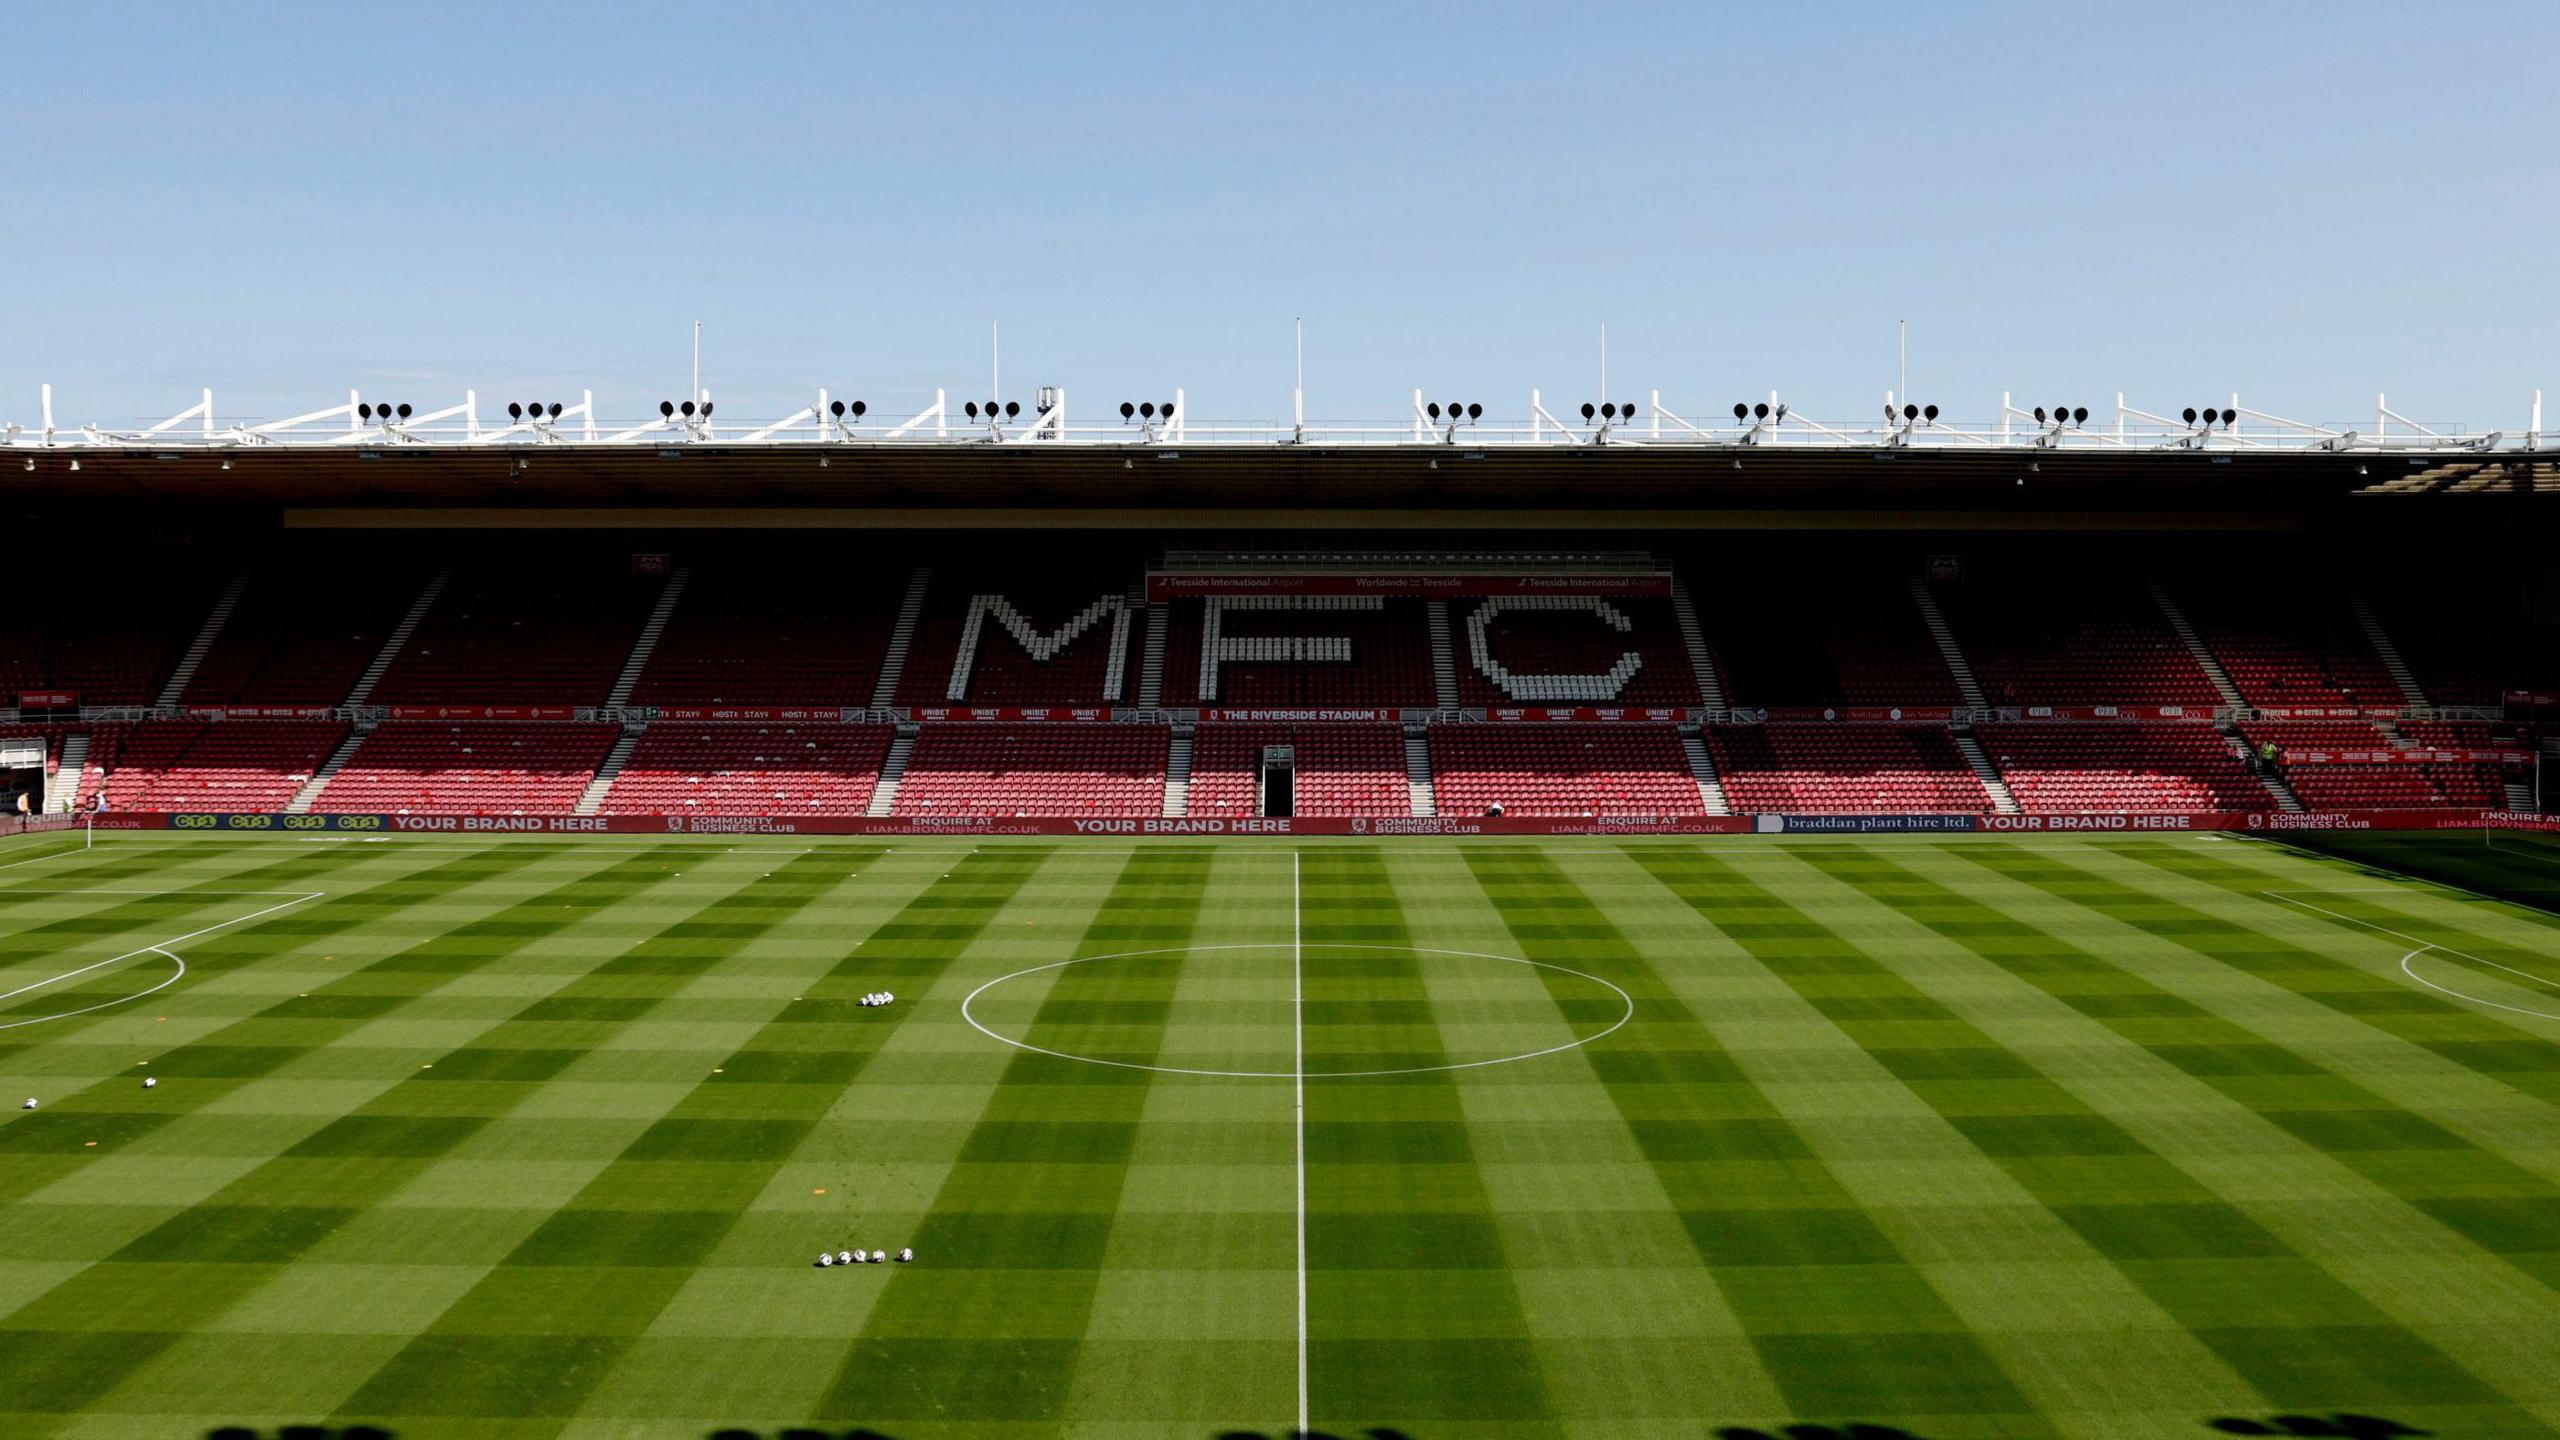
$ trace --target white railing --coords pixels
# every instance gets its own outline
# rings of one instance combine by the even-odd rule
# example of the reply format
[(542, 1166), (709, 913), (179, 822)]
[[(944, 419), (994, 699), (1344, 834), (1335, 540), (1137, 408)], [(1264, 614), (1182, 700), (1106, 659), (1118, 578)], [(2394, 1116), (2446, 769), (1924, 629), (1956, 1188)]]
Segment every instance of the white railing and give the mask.
[(1646, 406), (1548, 407), (1534, 390), (1521, 418), (1467, 417), (1414, 394), (1411, 418), (1376, 424), (1223, 424), (1192, 422), (1181, 394), (1151, 415), (1074, 421), (1062, 391), (1044, 390), (1042, 407), (1005, 413), (967, 401), (956, 411), (943, 390), (903, 421), (817, 393), (813, 403), (780, 418), (743, 420), (719, 413), (708, 395), (625, 422), (602, 422), (591, 390), (575, 403), (512, 404), (483, 423), (476, 391), (439, 410), (371, 402), (352, 390), (346, 403), (279, 420), (217, 419), (212, 392), (169, 419), (128, 429), (56, 426), (51, 386), (44, 386), (38, 425), (0, 425), (0, 449), (29, 453), (100, 448), (170, 454), (283, 447), (351, 450), (365, 456), (394, 450), (490, 448), (521, 455), (553, 447), (653, 449), (675, 456), (693, 447), (802, 449), (818, 456), (907, 448), (1101, 448), (1176, 459), (1183, 449), (1297, 448), (1425, 450), (1471, 460), (1493, 451), (1602, 447), (1746, 455), (1757, 451), (1872, 450), (2251, 453), (2546, 454), (2560, 448), (2542, 429), (2539, 391), (2521, 429), (2484, 431), (2408, 420), (2377, 397), (2372, 421), (2351, 424), (2299, 422), (2237, 405), (2163, 415), (2128, 405), (2120, 394), (2111, 411), (2020, 409), (2004, 394), (1993, 421), (1960, 420), (1887, 401), (1880, 417), (1865, 421), (1819, 420), (1795, 414), (1773, 396), (1724, 416), (1685, 416), (1652, 398)]

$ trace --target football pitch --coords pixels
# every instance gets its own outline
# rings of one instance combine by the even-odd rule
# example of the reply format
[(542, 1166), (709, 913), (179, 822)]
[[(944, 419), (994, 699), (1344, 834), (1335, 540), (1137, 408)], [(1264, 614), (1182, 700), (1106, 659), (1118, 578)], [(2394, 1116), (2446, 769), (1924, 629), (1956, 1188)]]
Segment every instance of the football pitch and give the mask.
[[(2560, 1435), (2560, 925), (2560, 850), (2506, 852), (2507, 901), (2330, 855), (2217, 836), (1372, 843), (375, 840), (27, 837), (0, 854), (0, 1438), (186, 1440), (223, 1427), (374, 1426), (407, 1440), (649, 1440), (732, 1432), (1142, 1440), (1390, 1432), (1416, 1440), (1787, 1435), (1980, 1440), (2290, 1434)], [(814, 1266), (852, 1247), (915, 1253), (912, 1263)]]

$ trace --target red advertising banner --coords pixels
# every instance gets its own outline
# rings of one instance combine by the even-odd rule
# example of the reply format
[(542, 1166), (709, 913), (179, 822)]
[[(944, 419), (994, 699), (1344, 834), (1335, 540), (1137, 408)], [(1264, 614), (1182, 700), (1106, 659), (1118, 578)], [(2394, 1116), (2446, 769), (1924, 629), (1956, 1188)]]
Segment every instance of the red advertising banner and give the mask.
[(1952, 717), (1947, 709), (1889, 707), (1774, 707), (1733, 712), (1744, 723), (1778, 724), (1797, 723), (1872, 723), (1922, 725), (1947, 725)]
[(2354, 751), (2288, 750), (2281, 752), (2287, 764), (2378, 765), (2440, 763), (2502, 765), (2518, 765), (2529, 763), (2532, 757), (2529, 753), (2500, 750), (2404, 750), (2383, 749)]
[(387, 718), (398, 720), (571, 720), (577, 717), (577, 708), (564, 706), (386, 706)]
[(1382, 708), (1313, 708), (1289, 709), (1211, 708), (1200, 711), (1199, 718), (1205, 722), (1309, 723), (1314, 722), (1390, 722), (1400, 718), (1398, 710)]
[(1391, 597), (1557, 595), (1588, 596), (1670, 596), (1672, 583), (1668, 573), (1635, 575), (1581, 574), (1490, 575), (1196, 574), (1152, 573), (1147, 578), (1147, 597), (1152, 601), (1211, 595), (1387, 596)]
[(94, 816), (95, 829), (249, 833), (361, 832), (387, 835), (614, 834), (780, 835), (1203, 837), (1589, 836), (1932, 832), (2049, 833), (2502, 829), (2560, 832), (2560, 817), (2475, 810), (2315, 812), (2199, 812), (1994, 815), (1624, 816), (1583, 819), (1490, 817), (1297, 818), (700, 816), (222, 814), (112, 811)]
[(919, 707), (910, 711), (912, 719), (921, 722), (1090, 722), (1110, 720), (1114, 712), (1109, 708), (1050, 707), (1044, 708), (990, 707)]
[(60, 691), (22, 692), (18, 698), (20, 709), (53, 709), (70, 708), (76, 705), (77, 697), (74, 692)]
[(843, 712), (835, 707), (814, 708), (808, 707), (773, 708), (767, 707), (647, 707), (652, 719), (686, 721), (734, 721), (837, 722), (843, 718)]
[(185, 708), (182, 714), (191, 719), (266, 719), (299, 720), (332, 718), (337, 712), (330, 706), (259, 706), (235, 705), (231, 706), (194, 706)]
[(1485, 713), (1487, 720), (1497, 722), (1618, 722), (1679, 723), (1692, 717), (1691, 710), (1675, 707), (1550, 707), (1546, 708), (1489, 708)]

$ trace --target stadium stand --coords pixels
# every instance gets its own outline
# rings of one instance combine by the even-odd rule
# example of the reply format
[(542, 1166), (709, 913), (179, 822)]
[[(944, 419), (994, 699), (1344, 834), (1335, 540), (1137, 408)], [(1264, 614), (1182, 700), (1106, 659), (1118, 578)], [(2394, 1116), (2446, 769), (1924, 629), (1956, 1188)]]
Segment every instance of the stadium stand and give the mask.
[(1260, 765), (1267, 746), (1288, 745), (1294, 752), (1294, 814), (1315, 817), (1392, 817), (1412, 814), (1402, 733), (1394, 725), (1344, 724), (1285, 726), (1207, 723), (1195, 732), (1188, 815), (1227, 818), (1256, 816)]
[(1482, 816), (1498, 804), (1509, 817), (1566, 817), (1702, 815), (1703, 803), (1673, 725), (1625, 724), (1500, 724), (1434, 727), (1427, 738), (1439, 812), (1454, 816)]
[(388, 721), (366, 736), (343, 768), (322, 788), (312, 809), (334, 813), (567, 814), (618, 738), (617, 728), (602, 724), (558, 723)]
[[(1420, 599), (1385, 597), (1311, 597), (1282, 610), (1227, 605), (1219, 611), (1219, 635), (1231, 644), (1218, 667), (1214, 693), (1203, 693), (1202, 668), (1207, 601), (1180, 599), (1169, 604), (1168, 642), (1164, 650), (1163, 703), (1237, 708), (1430, 707), (1437, 703), (1427, 605)], [(1346, 641), (1339, 660), (1291, 658), (1306, 652), (1283, 641), (1307, 638)], [(1365, 605), (1325, 603), (1367, 601)]]
[(333, 567), (326, 603), (316, 603), (292, 564), (274, 564), (258, 570), (184, 689), (180, 703), (194, 705), (332, 706), (343, 702), (429, 578), (425, 567), (391, 561)]
[(1049, 816), (1073, 818), (1154, 816), (1161, 814), (1170, 731), (1166, 727), (1123, 724), (1063, 726), (958, 723), (923, 727), (908, 760), (891, 813), (901, 816)]
[(663, 576), (631, 574), (625, 565), (610, 566), (573, 554), (518, 568), (457, 572), (372, 693), (373, 703), (388, 705), (601, 705), (666, 582)]
[(2182, 578), (2173, 597), (2246, 700), (2253, 706), (2398, 706), (2403, 696), (2355, 618), (2347, 595), (2311, 576), (2298, 580), (2255, 577), (2247, 585)]
[(2560, 624), (2535, 625), (2528, 604), (2504, 583), (2484, 590), (2475, 574), (2432, 583), (2417, 579), (2400, 588), (2370, 597), (2376, 619), (2409, 665), (2429, 702), (2438, 705), (2497, 706), (2508, 690), (2560, 692)]
[(2216, 729), (2200, 723), (2141, 724), (2103, 721), (2075, 724), (2007, 724), (1983, 727), (1976, 736), (2027, 813), (2139, 812), (2265, 809), (2270, 797)]
[(810, 559), (793, 559), (765, 568), (740, 558), (695, 566), (682, 597), (628, 698), (635, 705), (691, 707), (728, 706), (840, 707), (869, 704), (906, 577), (893, 569), (845, 575)]
[(1987, 813), (1993, 808), (1989, 795), (1958, 752), (1947, 731), (1930, 727), (1844, 724), (1807, 724), (1787, 726), (1708, 727), (1706, 734), (1728, 797), (1741, 813)]
[(1962, 701), (1946, 663), (1924, 625), (1903, 579), (1883, 560), (1866, 572), (1827, 573), (1820, 584), (1789, 587), (1784, 604), (1767, 604), (1749, 583), (1704, 588), (1696, 600), (1729, 701), (1740, 706), (1785, 707), (1860, 706), (1953, 707)]
[(1100, 706), (1128, 701), (1137, 624), (1127, 593), (1134, 568), (1081, 563), (1059, 576), (1034, 567), (936, 567), (897, 689), (897, 704), (912, 706), (972, 705), (1002, 707)]
[(151, 704), (230, 578), (180, 566), (144, 585), (23, 586), (14, 598), (9, 625), (0, 626), (0, 701), (13, 702), (29, 693), (66, 692), (87, 707)]
[(894, 733), (888, 726), (708, 724), (657, 723), (646, 730), (609, 790), (600, 813), (615, 815), (690, 813), (742, 816), (810, 814), (861, 815), (869, 804)]
[(251, 813), (281, 811), (344, 738), (350, 726), (340, 721), (243, 721), (112, 724), (92, 726), (87, 779), (78, 797), (85, 801), (105, 785), (111, 806), (119, 809)]
[(2113, 569), (2023, 564), (2009, 567), (1979, 566), (1971, 579), (1932, 582), (1931, 590), (1991, 704), (2005, 706), (2084, 704), (2216, 706), (2219, 696), (2137, 578)]
[[(1699, 703), (1698, 685), (1668, 599), (1611, 597), (1605, 603), (1557, 604), (1572, 598), (1539, 596), (1498, 601), (1467, 600), (1451, 602), (1460, 701), (1465, 705), (1499, 707), (1581, 702), (1613, 705), (1685, 706)], [(1508, 689), (1476, 659), (1474, 641), (1480, 612), (1486, 659), (1513, 675)], [(1630, 653), (1638, 657), (1636, 668), (1621, 678), (1616, 672)], [(1601, 683), (1576, 685), (1562, 677), (1587, 677)], [(1613, 617), (1625, 619), (1629, 629), (1618, 630)]]

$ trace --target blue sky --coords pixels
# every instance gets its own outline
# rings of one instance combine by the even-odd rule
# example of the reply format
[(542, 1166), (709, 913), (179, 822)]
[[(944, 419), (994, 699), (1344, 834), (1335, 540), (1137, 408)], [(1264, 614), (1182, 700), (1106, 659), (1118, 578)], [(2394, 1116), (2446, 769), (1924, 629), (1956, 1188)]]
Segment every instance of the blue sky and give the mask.
[[(14, 194), (0, 216), (0, 420), (32, 421), (38, 381), (52, 380), (64, 421), (157, 419), (213, 385), (222, 413), (274, 418), (366, 393), (440, 406), (474, 384), (486, 410), (593, 386), (607, 414), (638, 414), (682, 388), (691, 322), (706, 322), (706, 381), (728, 415), (780, 414), (821, 384), (889, 411), (985, 391), (988, 321), (1003, 321), (1007, 399), (1063, 383), (1084, 417), (1183, 385), (1200, 419), (1286, 416), (1292, 318), (1304, 317), (1313, 417), (1392, 421), (1415, 385), (1507, 415), (1658, 389), (1675, 409), (1711, 414), (1777, 386), (1802, 413), (1865, 419), (1894, 380), (1894, 322), (1910, 321), (1912, 398), (1987, 419), (1999, 399), (2175, 408), (2238, 390), (2245, 404), (2316, 420), (2367, 416), (2378, 389), (2413, 418), (2517, 430), (2534, 386), (2560, 394), (2560, 92), (2538, 77), (2560, 50), (2560, 5), (1914, 6), (616, 6), (43, 6), (12, 10), (0, 118)], [(1608, 324), (1612, 396), (1596, 394), (1600, 324)]]

